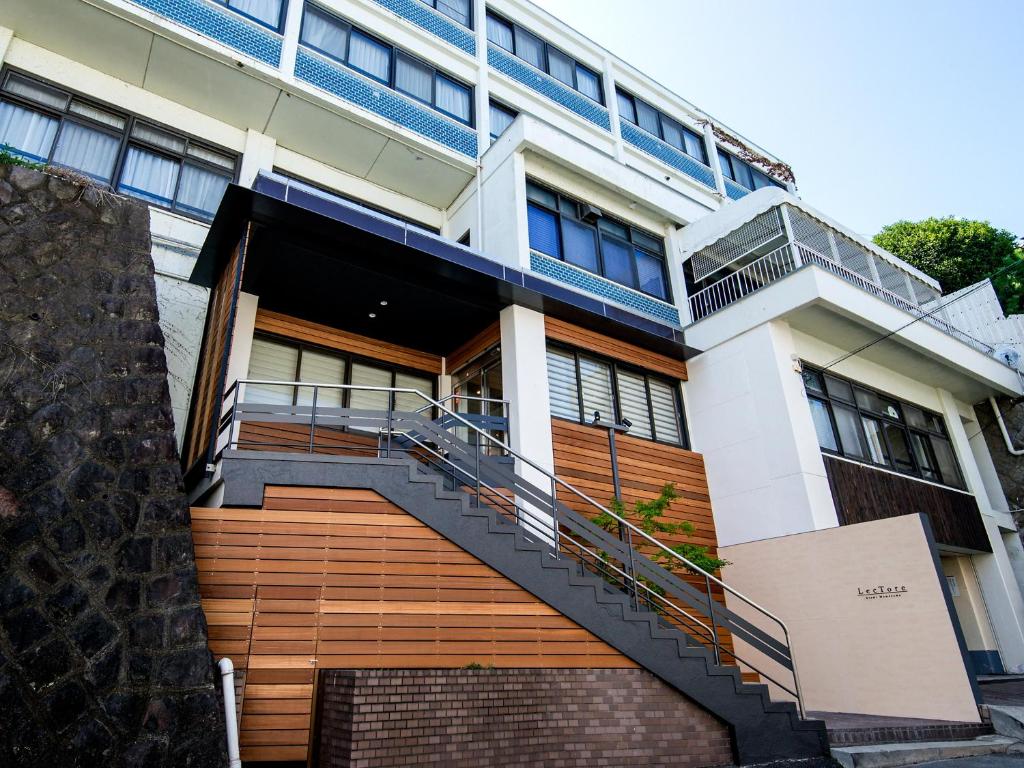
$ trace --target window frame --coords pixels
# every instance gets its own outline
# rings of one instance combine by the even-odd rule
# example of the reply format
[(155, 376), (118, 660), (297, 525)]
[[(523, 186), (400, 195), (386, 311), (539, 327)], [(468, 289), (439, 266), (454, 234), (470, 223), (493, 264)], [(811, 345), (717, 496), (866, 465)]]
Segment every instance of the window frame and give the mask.
[[(710, 168), (707, 156), (707, 146), (702, 135), (688, 126), (685, 122), (672, 117), (648, 102), (623, 89), (616, 85), (616, 97), (626, 99), (632, 104), (632, 112), (634, 119), (630, 119), (621, 115), (626, 121), (693, 159)], [(659, 133), (655, 134), (640, 126), (637, 102), (641, 102), (657, 114)], [(680, 128), (684, 135), (683, 148), (677, 147), (665, 138), (664, 124), (667, 119)], [(685, 149), (685, 136), (687, 132), (698, 141), (701, 148), (701, 157), (695, 157)]]
[(470, 0), (468, 4), (468, 18), (465, 24), (458, 20), (450, 16), (437, 8), (438, 0), (420, 0), (423, 4), (428, 6), (446, 18), (470, 30), (475, 30), (474, 21), (474, 3)]
[[(557, 206), (554, 210), (549, 206), (531, 199), (527, 196), (527, 206), (533, 205), (555, 216), (557, 224), (557, 232), (560, 245), (560, 256), (546, 255), (597, 275), (616, 284), (666, 303), (673, 303), (672, 287), (669, 271), (669, 262), (665, 246), (665, 238), (652, 233), (630, 223), (602, 213), (602, 218), (627, 229), (628, 240), (622, 240), (621, 236), (604, 231), (596, 224), (591, 224), (578, 216), (571, 216), (563, 212), (563, 203), (575, 206), (576, 210), (585, 203), (528, 178), (526, 183), (555, 196)], [(564, 215), (575, 223), (592, 229), (595, 235), (598, 271), (594, 271), (570, 261), (567, 257), (562, 229), (562, 219)], [(630, 265), (635, 285), (627, 285), (607, 276), (602, 240), (605, 236), (627, 244), (630, 249)], [(661, 264), (662, 276), (666, 295), (662, 297), (641, 288), (636, 254), (636, 250), (640, 250), (658, 260)], [(662, 244), (661, 253), (652, 253), (650, 248), (638, 243), (633, 239), (635, 231)]]
[[(229, 151), (164, 124), (156, 120), (131, 113), (29, 73), (10, 67), (1, 67), (0, 72), (0, 102), (5, 101), (57, 120), (58, 126), (44, 163), (68, 167), (52, 161), (66, 122), (76, 124), (119, 138), (119, 144), (107, 189), (116, 192), (120, 184), (129, 147), (133, 146), (176, 162), (178, 166), (178, 173), (170, 207), (143, 197), (125, 193), (159, 209), (167, 210), (188, 218), (207, 223), (213, 221), (216, 211), (207, 216), (196, 213), (191, 208), (179, 207), (178, 202), (183, 166), (189, 163), (227, 178), (229, 184), (236, 183), (240, 165), (239, 153)], [(62, 93), (68, 97), (65, 108), (61, 110), (3, 90), (12, 74)], [(132, 135), (137, 124), (147, 126), (181, 140), (184, 146), (180, 154)], [(69, 111), (73, 100), (124, 119), (124, 127), (120, 130), (93, 118)], [(229, 169), (188, 153), (188, 149), (193, 146), (221, 156), (233, 164)]]
[[(427, 106), (432, 110), (461, 124), (474, 128), (476, 123), (475, 106), (475, 85), (464, 82), (454, 75), (407, 51), (351, 22), (319, 4), (307, 1), (304, 6), (300, 26), (298, 44), (344, 66), (344, 67), (388, 88), (397, 94)], [(346, 28), (345, 57), (343, 61), (334, 54), (304, 41), (303, 37), (306, 27), (306, 12), (308, 8), (313, 8), (321, 14)], [(373, 42), (389, 50), (388, 78), (384, 80), (350, 63), (351, 53), (351, 38), (353, 33), (359, 33)], [(431, 101), (427, 102), (423, 99), (398, 88), (396, 82), (397, 69), (399, 57), (405, 57), (429, 69), (433, 74), (431, 82)], [(468, 92), (468, 118), (464, 119), (448, 111), (437, 105), (437, 77), (442, 77)]]
[[(824, 404), (838, 450), (832, 450), (818, 445), (823, 454), (835, 456), (854, 462), (900, 474), (962, 492), (968, 492), (960, 459), (950, 437), (943, 416), (931, 410), (809, 364), (802, 362), (803, 373), (809, 372), (819, 377), (824, 389), (820, 393), (807, 388), (806, 381), (802, 381), (807, 399)], [(857, 424), (863, 443), (868, 449), (864, 457), (849, 454), (844, 446), (834, 409), (833, 403), (854, 412), (857, 417)], [(954, 459), (957, 476), (954, 483), (947, 482), (943, 476), (931, 441), (932, 437), (945, 441), (949, 446)], [(895, 427), (903, 431), (912, 465), (909, 469), (903, 469), (897, 464), (887, 427)], [(898, 413), (896, 417), (861, 406), (857, 401), (856, 393), (858, 389), (895, 403)], [(915, 434), (928, 438), (925, 443), (935, 464), (934, 470), (940, 479), (925, 477), (915, 450), (913, 438)], [(864, 425), (865, 418), (877, 422), (879, 426), (878, 434), (881, 445), (889, 463), (880, 463), (872, 460), (869, 441)], [(905, 418), (906, 405), (938, 420), (941, 430), (911, 426)], [(853, 396), (852, 401), (829, 392), (825, 375), (850, 385)]]
[[(288, 8), (292, 0), (281, 0), (281, 6), (279, 10), (277, 26), (272, 25), (229, 4), (231, 0), (213, 0), (214, 3), (223, 7), (255, 24), (283, 35), (287, 16)], [(303, 0), (296, 0), (300, 2)]]
[[(689, 435), (681, 390), (680, 381), (642, 368), (632, 364), (547, 338), (545, 346), (545, 358), (548, 349), (553, 348), (565, 354), (572, 356), (576, 381), (577, 408), (580, 415), (578, 420), (552, 414), (553, 418), (589, 426), (593, 426), (590, 415), (584, 411), (582, 379), (580, 361), (581, 357), (588, 358), (610, 368), (611, 373), (612, 401), (615, 412), (612, 416), (615, 423), (621, 423), (622, 409), (619, 385), (619, 370), (643, 377), (649, 422), (652, 436), (648, 437), (633, 434), (632, 437), (654, 443), (690, 450)], [(653, 401), (650, 384), (651, 378), (665, 384), (673, 393), (675, 409), (675, 419), (679, 437), (679, 443), (658, 438)], [(607, 414), (602, 414), (602, 420), (607, 422)], [(544, 385), (550, 388), (550, 379)]]
[[(491, 17), (512, 30), (512, 44), (513, 50), (509, 50), (503, 46), (487, 37), (487, 41), (508, 52), (528, 65), (544, 73), (588, 99), (603, 106), (607, 106), (607, 97), (603, 73), (582, 62), (559, 47), (554, 45), (531, 30), (488, 8), (486, 16)], [(542, 47), (543, 68), (539, 68), (519, 53), (519, 30), (539, 40)], [(572, 63), (573, 83), (569, 84), (552, 74), (550, 62), (550, 50), (554, 50)], [(580, 89), (577, 68), (581, 67), (594, 76), (598, 84), (598, 99), (595, 99)]]
[[(520, 113), (512, 108), (491, 97), (488, 102), (488, 108), (497, 110), (511, 116), (513, 123)], [(495, 135), (493, 132), (493, 122), (489, 120), (489, 135), (492, 143), (502, 136), (504, 131), (500, 134)]]
[[(755, 180), (757, 173), (768, 179), (771, 185), (782, 189), (786, 188), (784, 184), (775, 178), (770, 174), (739, 158), (720, 147), (716, 147), (717, 153), (719, 157), (719, 168), (722, 170), (723, 176), (744, 189), (750, 191), (754, 191), (764, 187), (757, 187)], [(748, 187), (737, 179), (735, 167), (736, 162), (745, 167), (751, 178), (752, 182), (752, 186)], [(729, 165), (729, 173), (726, 173), (721, 164), (721, 158), (725, 158)]]

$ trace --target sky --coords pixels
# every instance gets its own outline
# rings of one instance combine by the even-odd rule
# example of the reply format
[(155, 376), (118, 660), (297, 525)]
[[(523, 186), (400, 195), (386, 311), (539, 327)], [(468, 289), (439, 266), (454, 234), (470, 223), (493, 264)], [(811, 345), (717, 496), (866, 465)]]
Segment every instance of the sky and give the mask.
[(1024, 237), (1024, 0), (630, 0), (535, 0), (540, 6), (690, 102), (793, 167), (800, 196), (808, 204), (869, 238), (890, 222), (949, 215), (980, 219)]

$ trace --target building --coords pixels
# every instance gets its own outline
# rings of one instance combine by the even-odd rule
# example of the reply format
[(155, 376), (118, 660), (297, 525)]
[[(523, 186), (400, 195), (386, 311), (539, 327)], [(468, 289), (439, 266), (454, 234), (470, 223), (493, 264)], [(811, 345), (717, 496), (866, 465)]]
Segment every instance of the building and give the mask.
[[(153, 243), (175, 408), (212, 650), (238, 666), (242, 749), (246, 761), (304, 761), (330, 746), (334, 696), (352, 695), (320, 670), (466, 667), (611, 670), (678, 693), (681, 721), (716, 734), (698, 747), (676, 732), (687, 766), (824, 755), (824, 730), (806, 711), (842, 711), (978, 723), (974, 671), (1024, 671), (1023, 551), (978, 425), (975, 403), (1022, 393), (1018, 374), (935, 305), (941, 286), (800, 201), (787, 164), (529, 3), (518, 0), (11, 0), (0, 31), (0, 142), (24, 157), (67, 166), (151, 204)], [(596, 526), (618, 488), (626, 505), (654, 497), (667, 482), (678, 492), (665, 518), (693, 525), (653, 540), (624, 520)], [(662, 547), (695, 542), (731, 562), (719, 582)], [(836, 683), (856, 666), (856, 686)], [(935, 686), (904, 690), (923, 675)]]

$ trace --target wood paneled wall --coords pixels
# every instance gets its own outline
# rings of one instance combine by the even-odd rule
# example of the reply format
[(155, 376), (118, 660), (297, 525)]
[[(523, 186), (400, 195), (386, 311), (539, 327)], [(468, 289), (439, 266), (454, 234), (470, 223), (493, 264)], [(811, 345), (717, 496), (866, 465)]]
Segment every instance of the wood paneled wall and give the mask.
[(644, 369), (681, 380), (687, 380), (687, 373), (685, 361), (645, 349), (639, 346), (608, 337), (588, 329), (548, 316), (545, 319), (545, 333), (548, 338), (607, 357), (629, 363)]
[(258, 309), (255, 325), (255, 330), (303, 342), (350, 353), (365, 358), (380, 361), (437, 375), (441, 373), (441, 360), (439, 356), (356, 334), (263, 309)]
[(374, 492), (361, 490), (268, 487), (262, 509), (192, 508), (192, 524), (201, 592), (209, 626), (210, 648), (216, 656), (228, 656), (245, 675), (242, 709), (241, 746), (243, 760), (303, 760), (307, 757), (315, 669), (322, 668), (459, 668), (471, 663), (510, 668), (635, 668), (629, 659)]
[(992, 552), (976, 500), (972, 495), (825, 455), (825, 465), (840, 522), (844, 525), (865, 522), (921, 512), (925, 513), (930, 520), (937, 543), (982, 552)]
[(455, 372), (492, 347), (500, 342), (500, 324), (496, 322), (471, 338), (448, 355), (446, 361), (446, 371), (450, 374)]
[(199, 360), (199, 366), (192, 398), (187, 439), (182, 451), (186, 470), (202, 458), (210, 443), (212, 426), (217, 417), (221, 381), (226, 363), (225, 356), (230, 349), (232, 308), (240, 279), (240, 261), (242, 257), (240, 244), (234, 251), (210, 294), (204, 333)]

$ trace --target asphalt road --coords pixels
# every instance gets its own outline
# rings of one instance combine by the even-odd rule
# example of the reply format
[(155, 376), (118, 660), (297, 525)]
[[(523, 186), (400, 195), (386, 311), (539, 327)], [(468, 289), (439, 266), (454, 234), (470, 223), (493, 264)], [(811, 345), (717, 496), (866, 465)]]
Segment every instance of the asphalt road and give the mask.
[(990, 756), (971, 757), (927, 762), (915, 764), (913, 768), (1019, 768), (1024, 765), (1024, 755), (988, 755)]

